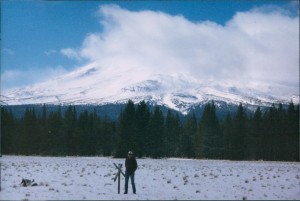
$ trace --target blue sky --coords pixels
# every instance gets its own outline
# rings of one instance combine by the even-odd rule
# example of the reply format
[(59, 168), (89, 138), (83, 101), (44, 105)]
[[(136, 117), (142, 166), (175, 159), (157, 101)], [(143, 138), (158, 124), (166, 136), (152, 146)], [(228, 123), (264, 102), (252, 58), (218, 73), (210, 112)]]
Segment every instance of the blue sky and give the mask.
[(80, 49), (84, 40), (89, 34), (103, 32), (103, 26), (99, 21), (99, 6), (104, 5), (118, 5), (123, 9), (131, 11), (141, 11), (145, 10), (158, 11), (168, 14), (171, 16), (180, 15), (194, 23), (200, 23), (206, 21), (210, 21), (223, 26), (238, 12), (246, 12), (252, 9), (263, 7), (271, 9), (275, 6), (283, 9), (286, 15), (291, 16), (298, 16), (298, 1), (282, 1), (278, 0), (274, 1), (269, 0), (267, 1), (242, 1), (238, 0), (232, 1), (222, 0), (196, 1), (194, 0), (188, 1), (87, 1), (9, 1), (3, 0), (1, 3), (2, 14), (1, 19), (2, 40), (1, 49), (1, 88), (6, 89), (17, 87), (24, 86), (45, 80), (70, 71), (88, 62), (88, 59), (82, 57), (77, 59), (69, 55), (63, 53), (62, 49), (76, 50)]

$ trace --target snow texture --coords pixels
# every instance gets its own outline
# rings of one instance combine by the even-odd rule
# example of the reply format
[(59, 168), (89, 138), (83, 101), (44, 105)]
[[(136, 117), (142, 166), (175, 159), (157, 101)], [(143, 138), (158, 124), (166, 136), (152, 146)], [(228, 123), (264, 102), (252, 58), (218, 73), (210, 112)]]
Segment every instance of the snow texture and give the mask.
[[(185, 200), (198, 199), (196, 200), (207, 199), (240, 200), (246, 199), (281, 200), (300, 199), (300, 164), (293, 162), (268, 162), (260, 161), (256, 162), (240, 161), (210, 160), (197, 160), (170, 158), (168, 159), (137, 159), (138, 167), (135, 177), (137, 190), (137, 194), (132, 193), (131, 185), (129, 183), (129, 194), (124, 195), (124, 177), (121, 178), (121, 194), (117, 194), (117, 182), (112, 181), (117, 171), (112, 163), (122, 163), (124, 167), (125, 159), (118, 159), (99, 157), (55, 157), (23, 156), (3, 156), (1, 159), (1, 187), (0, 200), (7, 200), (94, 200), (171, 200), (176, 199)], [(39, 186), (33, 187), (20, 187), (21, 178), (31, 179), (35, 179)]]

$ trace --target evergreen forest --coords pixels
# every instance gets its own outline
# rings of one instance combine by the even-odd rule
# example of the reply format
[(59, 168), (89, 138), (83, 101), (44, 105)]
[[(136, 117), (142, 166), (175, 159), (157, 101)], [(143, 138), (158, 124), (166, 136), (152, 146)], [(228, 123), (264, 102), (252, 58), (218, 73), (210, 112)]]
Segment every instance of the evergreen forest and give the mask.
[(86, 110), (78, 114), (74, 106), (69, 106), (63, 113), (60, 107), (53, 111), (47, 111), (45, 104), (42, 110), (38, 115), (33, 107), (27, 107), (22, 118), (15, 118), (10, 108), (1, 107), (1, 154), (13, 155), (72, 156), (113, 156), (118, 158), (125, 157), (128, 151), (132, 150), (137, 157), (149, 157), (153, 158), (170, 157), (179, 157), (209, 159), (252, 160), (293, 161), (299, 161), (299, 105), (295, 106), (292, 101), (285, 109), (280, 103), (277, 107), (274, 105), (263, 112), (259, 106), (254, 113), (249, 115), (243, 105), (239, 105), (234, 115), (228, 113), (227, 117), (221, 120), (216, 116), (217, 109), (213, 101), (206, 105), (201, 117), (197, 119), (195, 113), (190, 113), (183, 121), (176, 112), (170, 110), (164, 116), (159, 106), (155, 106), (152, 112), (144, 101), (135, 105), (130, 99), (126, 106), (121, 112), (118, 119), (114, 121), (107, 117), (99, 117), (96, 112), (90, 112)]

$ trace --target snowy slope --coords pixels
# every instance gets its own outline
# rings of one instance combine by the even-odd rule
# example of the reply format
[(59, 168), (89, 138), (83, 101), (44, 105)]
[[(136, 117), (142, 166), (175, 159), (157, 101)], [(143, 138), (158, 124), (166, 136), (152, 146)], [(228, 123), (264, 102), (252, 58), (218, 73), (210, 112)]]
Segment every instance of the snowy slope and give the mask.
[[(249, 87), (241, 86), (237, 83), (231, 82), (221, 82), (202, 80), (195, 78), (191, 75), (180, 73), (175, 73), (171, 75), (165, 74), (155, 74), (135, 68), (125, 67), (121, 69), (109, 68), (102, 68), (95, 63), (91, 63), (70, 73), (48, 81), (23, 88), (15, 89), (2, 92), (1, 99), (2, 104), (14, 105), (29, 104), (39, 104), (43, 103), (50, 104), (91, 104), (104, 105), (110, 103), (125, 103), (130, 99), (137, 103), (143, 100), (151, 104), (163, 105), (181, 112), (185, 114), (193, 106), (205, 103), (211, 100), (234, 104), (239, 104), (269, 106), (273, 103), (281, 102), (282, 103), (287, 103), (292, 99), (297, 102), (296, 95), (290, 96), (283, 94), (275, 96), (271, 96), (270, 89), (266, 86), (261, 86), (259, 90)], [(286, 91), (292, 91), (288, 88), (284, 88), (281, 86), (274, 86), (277, 90)]]
[[(168, 159), (137, 159), (138, 164), (138, 168), (135, 175), (135, 180), (137, 191), (136, 195), (132, 194), (132, 190), (129, 183), (129, 195), (117, 194), (117, 182), (113, 181), (116, 171), (113, 163), (122, 163), (124, 167), (124, 159), (117, 159), (98, 157), (40, 157), (18, 156), (4, 156), (1, 158), (1, 185), (0, 200), (113, 200), (172, 200), (176, 199), (183, 200), (240, 200), (244, 199), (253, 200), (283, 200), (300, 199), (300, 164), (289, 162), (253, 162), (202, 160)], [(34, 179), (39, 186), (33, 187), (20, 187), (21, 178)], [(121, 179), (121, 193), (124, 193), (124, 176)]]

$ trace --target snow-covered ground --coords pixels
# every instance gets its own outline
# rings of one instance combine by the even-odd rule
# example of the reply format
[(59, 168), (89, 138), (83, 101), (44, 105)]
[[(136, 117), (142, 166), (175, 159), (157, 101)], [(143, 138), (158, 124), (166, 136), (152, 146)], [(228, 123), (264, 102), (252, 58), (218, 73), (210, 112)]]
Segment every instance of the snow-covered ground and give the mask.
[[(132, 194), (132, 189), (129, 182), (129, 195), (117, 194), (117, 182), (112, 181), (117, 171), (112, 163), (122, 163), (124, 167), (124, 159), (118, 159), (99, 157), (45, 157), (3, 156), (1, 159), (1, 185), (0, 200), (54, 200), (58, 199), (71, 200), (82, 200), (86, 199), (93, 200), (99, 200), (103, 199), (108, 200), (114, 199), (119, 200), (131, 200), (135, 199), (144, 200), (148, 199), (155, 200), (178, 199), (184, 200), (195, 199), (225, 199), (229, 200), (254, 199), (274, 200), (300, 199), (300, 163), (282, 162), (246, 162), (207, 160), (161, 159), (136, 159), (139, 166), (135, 176), (137, 190), (137, 194)], [(35, 179), (39, 186), (33, 187), (20, 187), (21, 178)], [(121, 193), (124, 191), (124, 176), (121, 179)]]

